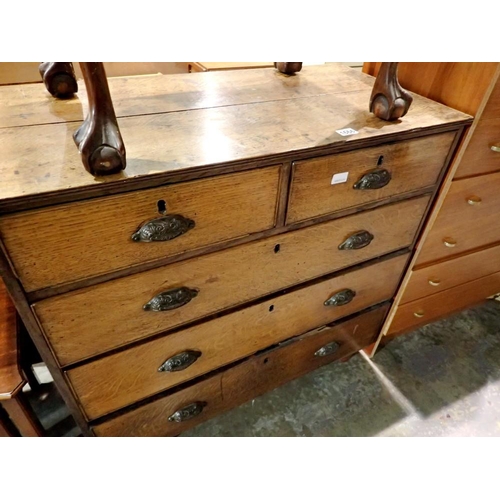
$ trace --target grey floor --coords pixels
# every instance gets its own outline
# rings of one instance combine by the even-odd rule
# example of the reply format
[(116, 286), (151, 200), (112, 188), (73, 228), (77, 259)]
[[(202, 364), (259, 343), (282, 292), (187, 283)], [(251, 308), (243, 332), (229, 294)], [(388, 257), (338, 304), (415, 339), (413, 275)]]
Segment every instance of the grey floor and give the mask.
[[(209, 421), (183, 434), (185, 436), (500, 436), (500, 302), (490, 301), (485, 304), (432, 324), (393, 340), (371, 360), (359, 353), (347, 363), (333, 363)], [(33, 403), (50, 435), (75, 436), (78, 431), (53, 387), (48, 386), (42, 399), (33, 396)]]

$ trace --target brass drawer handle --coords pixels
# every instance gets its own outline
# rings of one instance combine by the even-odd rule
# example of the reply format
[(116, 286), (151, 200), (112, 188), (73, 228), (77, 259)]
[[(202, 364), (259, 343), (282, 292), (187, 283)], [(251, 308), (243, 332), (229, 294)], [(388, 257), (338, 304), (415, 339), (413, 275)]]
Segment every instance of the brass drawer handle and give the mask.
[(146, 311), (166, 311), (175, 309), (185, 305), (198, 295), (199, 291), (198, 290), (185, 287), (180, 287), (178, 288), (171, 289), (157, 295), (144, 305), (143, 308)]
[(337, 247), (341, 250), (351, 250), (360, 249), (365, 247), (370, 244), (374, 237), (371, 233), (365, 230), (363, 230), (355, 233), (349, 237), (341, 244)]
[(187, 368), (193, 364), (202, 354), (200, 351), (188, 350), (173, 356), (165, 361), (158, 369), (158, 372), (174, 372), (181, 371)]
[(180, 423), (181, 422), (192, 419), (201, 413), (206, 405), (208, 403), (202, 401), (200, 402), (195, 402), (187, 406), (176, 411), (170, 416), (168, 417), (168, 421)]
[(480, 204), (482, 200), (480, 197), (474, 196), (472, 196), (467, 199), (467, 203), (472, 206)]
[(418, 311), (413, 313), (416, 318), (422, 318), (424, 316), (424, 312), (420, 311)]
[(356, 292), (350, 289), (344, 289), (331, 296), (331, 297), (324, 302), (324, 306), (342, 306), (347, 304), (351, 302), (356, 295)]
[(491, 146), (491, 150), (495, 152), (500, 152), (500, 143), (496, 143)]
[(314, 356), (319, 357), (323, 357), (332, 354), (337, 351), (340, 346), (340, 344), (336, 342), (332, 342), (322, 347), (314, 353)]
[(444, 245), (449, 248), (452, 248), (456, 246), (457, 245), (457, 241), (455, 239), (451, 238), (445, 238), (443, 241)]
[(431, 286), (439, 286), (441, 282), (439, 279), (429, 279), (428, 282)]
[(392, 178), (390, 172), (386, 169), (376, 169), (362, 176), (360, 180), (354, 184), (353, 188), (359, 190), (365, 190), (380, 189), (388, 185)]
[(154, 219), (144, 223), (140, 226), (136, 232), (132, 235), (131, 239), (136, 242), (147, 242), (168, 241), (176, 238), (182, 235), (191, 229), (195, 227), (195, 222), (179, 214), (173, 214)]

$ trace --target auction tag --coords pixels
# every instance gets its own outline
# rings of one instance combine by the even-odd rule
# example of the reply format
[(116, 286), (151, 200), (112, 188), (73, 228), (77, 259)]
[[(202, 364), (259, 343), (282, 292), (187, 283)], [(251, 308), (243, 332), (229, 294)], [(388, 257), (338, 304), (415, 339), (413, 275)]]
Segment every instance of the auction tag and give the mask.
[(343, 173), (338, 173), (333, 175), (331, 182), (332, 185), (337, 184), (344, 183), (347, 181), (349, 173), (347, 172), (341, 172)]
[(359, 132), (351, 128), (346, 128), (344, 129), (336, 130), (337, 133), (342, 136), (348, 136), (356, 134), (360, 133)]

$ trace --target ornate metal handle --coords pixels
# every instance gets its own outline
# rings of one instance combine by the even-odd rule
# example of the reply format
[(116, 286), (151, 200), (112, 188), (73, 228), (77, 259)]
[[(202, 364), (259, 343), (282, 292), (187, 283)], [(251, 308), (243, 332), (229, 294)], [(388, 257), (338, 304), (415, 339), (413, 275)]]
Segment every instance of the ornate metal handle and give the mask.
[(480, 197), (476, 196), (472, 196), (468, 198), (467, 201), (468, 204), (474, 206), (474, 205), (478, 205), (480, 204), (482, 200)]
[(338, 248), (341, 250), (345, 250), (360, 249), (365, 247), (370, 244), (374, 237), (371, 233), (365, 230), (357, 232), (352, 235), (345, 240), (342, 244), (340, 244)]
[(202, 401), (200, 402), (195, 402), (185, 407), (178, 410), (168, 417), (168, 421), (173, 422), (177, 422), (179, 423), (193, 418), (200, 414), (203, 410), (207, 403)]
[(495, 152), (500, 152), (500, 143), (496, 143), (490, 147), (491, 150)]
[(345, 289), (338, 292), (325, 301), (324, 304), (326, 306), (342, 306), (347, 304), (351, 302), (356, 295), (356, 292), (350, 289)]
[(452, 248), (456, 246), (457, 244), (456, 240), (452, 238), (445, 238), (443, 241), (444, 245), (449, 248)]
[(314, 353), (314, 356), (321, 357), (327, 356), (337, 351), (340, 346), (340, 344), (336, 342), (332, 342), (322, 347)]
[(147, 242), (168, 241), (176, 238), (182, 235), (191, 229), (195, 227), (195, 222), (179, 214), (171, 214), (145, 222), (138, 229), (131, 237), (134, 242)]
[(380, 169), (378, 168), (362, 176), (360, 180), (354, 184), (353, 188), (360, 190), (366, 190), (379, 189), (384, 187), (389, 184), (392, 178), (390, 172), (386, 169)]
[(198, 290), (185, 287), (180, 287), (178, 288), (171, 289), (157, 295), (144, 305), (143, 308), (146, 311), (166, 311), (175, 309), (185, 305), (198, 295), (199, 291)]
[(193, 364), (202, 354), (200, 351), (188, 350), (173, 356), (165, 361), (158, 369), (158, 372), (174, 372), (181, 371), (187, 368)]

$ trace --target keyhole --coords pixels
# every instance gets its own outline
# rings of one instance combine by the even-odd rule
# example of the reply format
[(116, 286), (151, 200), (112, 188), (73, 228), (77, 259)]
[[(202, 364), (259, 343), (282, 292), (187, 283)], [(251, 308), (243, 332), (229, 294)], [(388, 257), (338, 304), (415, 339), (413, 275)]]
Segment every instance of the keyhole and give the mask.
[(264, 364), (267, 364), (269, 360), (269, 358), (265, 358), (263, 361)]
[(382, 154), (378, 159), (377, 166), (381, 166), (384, 160), (384, 156)]
[(271, 305), (269, 308), (269, 312), (272, 312), (274, 309), (274, 305)]
[(278, 245), (275, 245), (274, 249), (274, 253), (278, 253), (280, 250), (280, 244), (276, 244)]
[(166, 204), (167, 203), (163, 200), (158, 200), (157, 205), (159, 214), (165, 215), (167, 211)]

